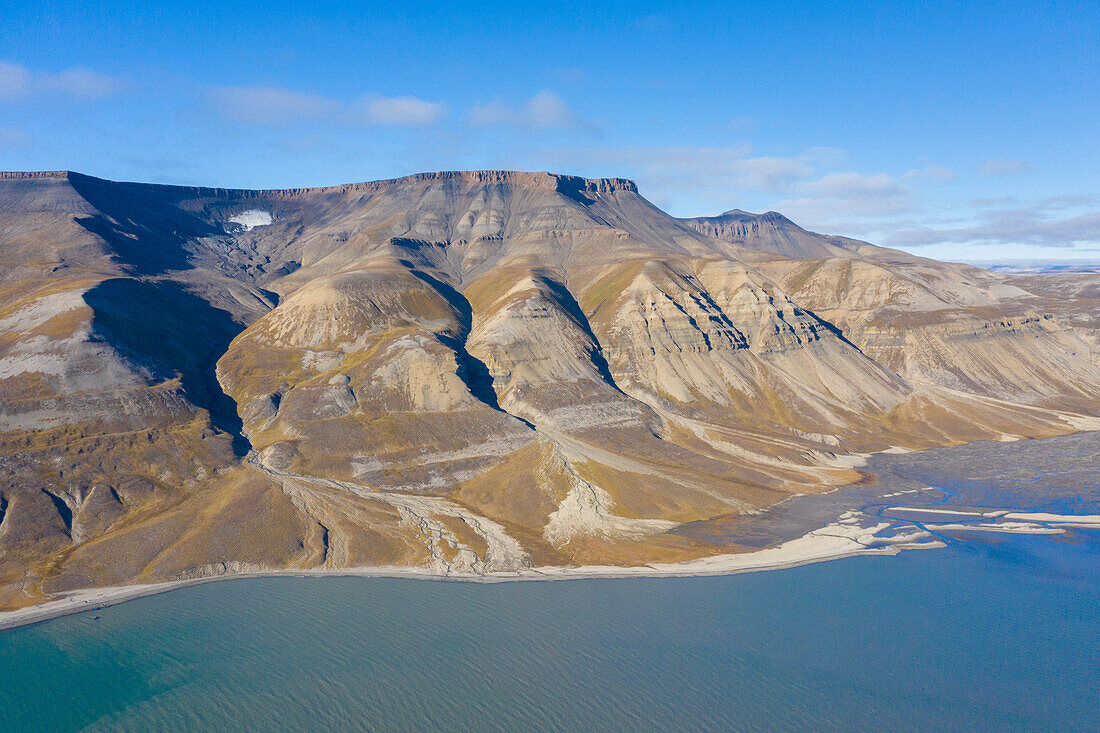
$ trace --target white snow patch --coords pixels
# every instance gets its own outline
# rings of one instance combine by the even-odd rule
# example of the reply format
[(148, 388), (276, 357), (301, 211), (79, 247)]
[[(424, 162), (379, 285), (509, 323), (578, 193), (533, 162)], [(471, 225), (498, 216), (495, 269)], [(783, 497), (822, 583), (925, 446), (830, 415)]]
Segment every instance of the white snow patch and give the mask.
[(250, 209), (235, 215), (229, 219), (229, 222), (239, 224), (247, 231), (260, 226), (266, 226), (271, 224), (273, 220), (271, 213), (263, 210), (255, 209)]

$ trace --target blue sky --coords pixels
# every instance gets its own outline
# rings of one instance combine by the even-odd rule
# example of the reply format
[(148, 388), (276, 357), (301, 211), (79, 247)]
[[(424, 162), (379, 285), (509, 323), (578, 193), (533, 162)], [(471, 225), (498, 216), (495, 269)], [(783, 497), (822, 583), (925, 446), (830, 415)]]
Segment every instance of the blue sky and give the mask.
[(647, 197), (677, 216), (712, 214), (731, 208), (780, 211), (811, 229), (857, 237), (948, 260), (1100, 258), (1100, 6), (1088, 3), (666, 3), (528, 2), (518, 3), (217, 3), (196, 11), (161, 2), (4, 2), (0, 2), (0, 170), (73, 169), (108, 178), (237, 187), (314, 186), (398, 176), (425, 170), (506, 168), (634, 178)]

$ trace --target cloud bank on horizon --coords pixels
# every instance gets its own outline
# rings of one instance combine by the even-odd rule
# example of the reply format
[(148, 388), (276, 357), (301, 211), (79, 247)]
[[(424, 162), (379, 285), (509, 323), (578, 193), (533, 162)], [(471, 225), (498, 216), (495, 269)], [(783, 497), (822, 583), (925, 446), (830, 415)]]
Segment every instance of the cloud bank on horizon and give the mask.
[(155, 6), (123, 16), (109, 2), (60, 16), (47, 7), (0, 9), (0, 25), (19, 30), (0, 56), (0, 169), (75, 169), (105, 177), (220, 186), (263, 187), (323, 185), (442, 169), (508, 168), (634, 178), (648, 198), (677, 216), (711, 214), (732, 208), (779, 211), (806, 227), (948, 259), (995, 260), (1019, 258), (1100, 260), (1100, 125), (1097, 28), (1074, 20), (1074, 6), (1005, 5), (994, 16), (971, 9), (794, 7), (779, 2), (751, 17), (752, 34), (728, 35), (748, 21), (729, 5), (675, 7), (626, 19), (609, 10), (483, 4), (463, 13), (444, 5), (372, 11), (368, 18), (325, 3), (307, 11), (232, 13), (220, 8), (189, 12)]

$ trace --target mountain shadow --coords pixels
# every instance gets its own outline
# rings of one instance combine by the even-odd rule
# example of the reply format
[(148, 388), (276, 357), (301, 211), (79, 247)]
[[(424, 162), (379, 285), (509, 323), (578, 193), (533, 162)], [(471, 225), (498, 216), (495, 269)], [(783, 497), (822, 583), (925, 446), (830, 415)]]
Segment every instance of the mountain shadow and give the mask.
[(216, 363), (234, 337), (244, 329), (228, 312), (214, 307), (204, 300), (189, 292), (179, 283), (164, 281), (151, 282), (124, 278), (104, 280), (84, 295), (84, 300), (93, 310), (92, 333), (121, 351), (160, 379), (170, 379), (178, 375), (185, 395), (192, 403), (209, 411), (213, 425), (233, 436), (234, 452), (239, 456), (245, 455), (250, 447), (242, 431), (242, 424), (235, 401), (223, 392), (215, 374)]
[[(457, 373), (472, 394), (479, 400), (495, 410), (505, 412), (499, 405), (494, 386), (494, 380), (486, 365), (467, 351), (466, 342), (472, 327), (472, 307), (467, 298), (448, 284), (415, 268), (410, 262), (402, 261), (401, 264), (409, 268), (411, 274), (441, 294), (459, 316), (460, 333), (454, 337), (440, 336), (440, 340), (455, 351), (458, 368)], [(526, 423), (522, 418), (517, 418)]]
[(179, 201), (195, 194), (192, 189), (115, 183), (73, 173), (68, 178), (74, 190), (101, 213), (93, 216), (78, 217), (74, 220), (88, 231), (104, 240), (128, 271), (137, 276), (156, 275), (191, 268), (187, 243), (195, 238), (224, 235), (224, 230), (178, 207)]

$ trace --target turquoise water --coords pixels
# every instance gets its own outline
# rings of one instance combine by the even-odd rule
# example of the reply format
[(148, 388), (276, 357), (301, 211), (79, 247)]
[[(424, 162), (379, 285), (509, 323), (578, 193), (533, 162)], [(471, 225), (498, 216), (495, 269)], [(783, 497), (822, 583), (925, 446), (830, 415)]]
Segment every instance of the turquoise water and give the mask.
[(1097, 666), (1100, 655), (1100, 543), (1082, 534), (1073, 542), (1029, 535), (991, 544), (967, 543), (890, 558), (855, 558), (782, 571), (716, 578), (590, 580), (492, 584), (351, 578), (296, 578), (239, 580), (195, 587), (106, 608), (97, 622), (83, 614), (0, 633), (2, 730), (210, 730), (424, 729), (723, 730), (975, 729), (1096, 730), (1100, 720)]

